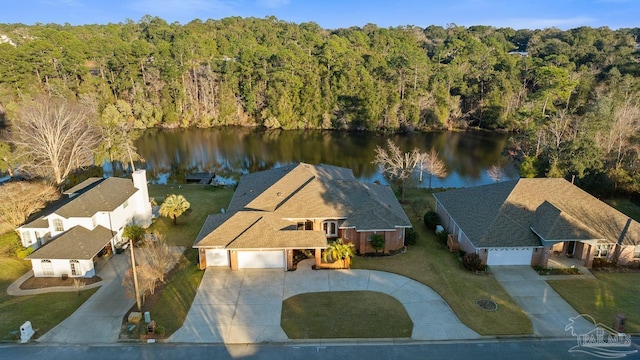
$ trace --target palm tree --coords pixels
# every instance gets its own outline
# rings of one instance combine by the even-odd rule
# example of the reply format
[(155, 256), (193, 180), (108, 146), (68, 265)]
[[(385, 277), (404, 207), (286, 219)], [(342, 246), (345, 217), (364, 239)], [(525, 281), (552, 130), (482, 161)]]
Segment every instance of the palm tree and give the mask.
[(355, 256), (355, 246), (351, 243), (346, 244), (339, 238), (331, 244), (324, 250), (323, 255), (323, 260), (326, 262), (334, 262), (339, 260), (343, 260), (345, 268), (350, 268), (350, 258)]
[(167, 217), (173, 218), (175, 226), (177, 223), (177, 217), (181, 216), (185, 212), (190, 208), (190, 203), (181, 195), (172, 194), (166, 197), (159, 210), (160, 215)]

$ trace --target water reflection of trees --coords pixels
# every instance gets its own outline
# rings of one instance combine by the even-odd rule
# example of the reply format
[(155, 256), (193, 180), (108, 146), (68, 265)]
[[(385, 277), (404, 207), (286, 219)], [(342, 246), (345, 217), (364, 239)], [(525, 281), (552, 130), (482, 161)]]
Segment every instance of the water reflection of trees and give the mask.
[[(187, 175), (196, 172), (213, 172), (226, 178), (238, 179), (243, 174), (272, 168), (281, 165), (301, 161), (315, 164), (322, 163), (351, 168), (357, 177), (363, 179), (379, 178), (378, 168), (372, 164), (375, 146), (383, 146), (388, 136), (371, 133), (310, 130), (265, 130), (252, 128), (227, 127), (211, 129), (149, 130), (137, 141), (137, 148), (144, 159), (151, 178), (156, 179), (168, 173), (168, 182), (184, 182)], [(460, 186), (446, 183), (458, 178), (480, 179), (491, 165), (503, 161), (502, 152), (507, 140), (507, 135), (485, 132), (444, 132), (440, 133), (421, 133), (388, 135), (404, 150), (408, 151), (415, 147), (426, 152), (434, 147), (446, 163), (451, 177), (442, 181), (449, 186)]]

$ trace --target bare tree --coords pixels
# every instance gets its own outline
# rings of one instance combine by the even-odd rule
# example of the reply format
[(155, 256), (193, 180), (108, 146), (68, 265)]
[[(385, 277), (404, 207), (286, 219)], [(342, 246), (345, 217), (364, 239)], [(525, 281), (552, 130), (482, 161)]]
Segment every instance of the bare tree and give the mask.
[(164, 235), (156, 232), (152, 233), (154, 240), (147, 240), (145, 247), (141, 249), (146, 262), (149, 266), (157, 275), (159, 281), (164, 283), (165, 276), (175, 263), (171, 250), (167, 243)]
[(410, 152), (403, 153), (397, 145), (390, 139), (387, 140), (387, 149), (377, 146), (375, 151), (376, 155), (372, 163), (377, 165), (382, 171), (385, 177), (386, 177), (391, 181), (396, 181), (400, 186), (401, 194), (401, 198), (404, 202), (405, 196), (405, 190), (406, 182), (410, 179), (419, 163), (421, 158), (419, 150), (416, 148)]
[(505, 174), (502, 166), (498, 164), (495, 164), (491, 166), (491, 167), (487, 172), (490, 178), (494, 180), (495, 182), (499, 182), (504, 178)]
[(446, 168), (446, 164), (439, 158), (438, 154), (434, 148), (431, 148), (430, 153), (421, 153), (420, 156), (419, 168), (420, 172), (420, 184), (422, 181), (422, 172), (425, 171), (429, 174), (429, 189), (433, 188), (432, 187), (432, 177), (435, 176), (439, 178), (443, 178), (447, 176), (448, 173)]
[(42, 97), (35, 101), (24, 106), (16, 119), (12, 124), (12, 131), (13, 141), (22, 166), (28, 171), (48, 177), (57, 185), (61, 184), (71, 171), (93, 164), (94, 150), (99, 141), (98, 131), (94, 124), (94, 111), (88, 106), (67, 101), (63, 99), (46, 98)]
[(48, 202), (58, 199), (59, 195), (55, 187), (39, 182), (16, 181), (10, 182), (0, 186), (0, 220), (9, 224), (14, 228), (24, 223), (30, 215), (45, 207)]

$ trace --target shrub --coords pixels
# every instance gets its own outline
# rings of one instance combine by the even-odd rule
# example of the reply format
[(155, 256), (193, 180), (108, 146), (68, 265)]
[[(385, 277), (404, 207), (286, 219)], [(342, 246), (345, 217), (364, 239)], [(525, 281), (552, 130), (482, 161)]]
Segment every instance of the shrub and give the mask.
[(486, 265), (483, 265), (480, 258), (478, 254), (472, 253), (468, 253), (470, 254), (466, 254), (463, 258), (463, 264), (464, 266), (467, 270), (476, 272), (479, 271), (483, 271), (486, 269)]
[(384, 249), (385, 245), (385, 239), (382, 235), (378, 234), (372, 234), (370, 237), (370, 241), (371, 245), (377, 253), (379, 251)]
[(16, 250), (15, 251), (16, 256), (20, 259), (24, 259), (27, 256), (34, 252), (34, 250), (32, 247), (28, 247), (26, 248), (20, 248)]
[(445, 244), (447, 243), (448, 235), (450, 234), (445, 231), (443, 231), (436, 234), (436, 238), (442, 243)]
[(436, 227), (440, 222), (440, 218), (438, 214), (434, 211), (432, 210), (428, 210), (424, 215), (423, 219), (424, 223), (427, 227), (428, 228), (435, 231)]
[(594, 258), (592, 265), (592, 268), (597, 269), (601, 268), (605, 268), (614, 266), (614, 263), (607, 260), (603, 258)]
[(415, 245), (417, 242), (418, 237), (418, 233), (412, 228), (407, 228), (405, 232), (405, 245)]

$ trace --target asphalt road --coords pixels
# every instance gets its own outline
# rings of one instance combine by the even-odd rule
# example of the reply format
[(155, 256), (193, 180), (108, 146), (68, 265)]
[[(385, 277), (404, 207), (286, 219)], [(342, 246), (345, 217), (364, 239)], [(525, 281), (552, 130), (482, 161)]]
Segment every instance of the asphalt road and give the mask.
[[(187, 344), (182, 345), (172, 344), (144, 344), (82, 345), (0, 344), (0, 359), (41, 359), (62, 360), (85, 359), (97, 360), (108, 359), (143, 359), (147, 360), (166, 359), (260, 359), (270, 360), (289, 359), (309, 360), (314, 359), (365, 359), (369, 360), (382, 359), (443, 359), (452, 360), (473, 358), (477, 360), (512, 359), (524, 360), (531, 359), (599, 359), (594, 355), (568, 351), (577, 344), (575, 340), (559, 340), (516, 339), (512, 340), (496, 340), (435, 343), (431, 342), (396, 344), (373, 343), (365, 344), (344, 343), (322, 344), (317, 343), (276, 345), (225, 345)], [(640, 359), (640, 344), (635, 338), (631, 347), (625, 350), (639, 350), (621, 359)]]

